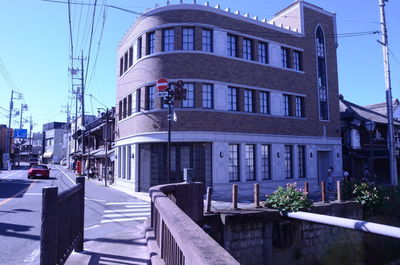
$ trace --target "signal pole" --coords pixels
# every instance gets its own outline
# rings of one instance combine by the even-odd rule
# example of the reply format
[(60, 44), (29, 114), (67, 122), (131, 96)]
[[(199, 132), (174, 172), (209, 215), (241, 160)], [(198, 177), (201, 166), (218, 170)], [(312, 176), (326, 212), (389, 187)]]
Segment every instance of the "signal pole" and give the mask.
[(385, 2), (388, 0), (379, 0), (380, 11), (381, 33), (382, 33), (381, 42), (383, 49), (384, 70), (385, 74), (386, 98), (387, 107), (388, 129), (388, 138), (390, 162), (390, 172), (391, 184), (397, 186), (398, 184), (396, 157), (394, 141), (394, 135), (393, 112), (392, 100), (391, 83), (391, 79), (389, 61), (388, 44), (388, 40), (386, 24), (385, 15)]

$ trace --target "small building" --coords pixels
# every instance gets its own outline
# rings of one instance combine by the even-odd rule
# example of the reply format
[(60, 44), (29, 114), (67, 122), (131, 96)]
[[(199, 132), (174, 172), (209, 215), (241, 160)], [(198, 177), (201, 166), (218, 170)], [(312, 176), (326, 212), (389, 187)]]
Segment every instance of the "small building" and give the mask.
[(43, 125), (43, 138), (44, 142), (42, 154), (42, 162), (52, 164), (59, 164), (63, 157), (64, 133), (66, 129), (67, 124), (63, 122), (51, 122)]
[[(380, 184), (391, 184), (390, 173), (390, 160), (387, 135), (388, 129), (388, 123), (387, 116), (382, 111), (378, 112), (374, 111), (375, 108), (362, 107), (346, 100), (341, 95), (340, 100), (341, 131), (343, 142), (342, 153), (343, 151), (343, 169), (349, 172), (350, 176), (355, 179), (360, 179), (365, 178)], [(394, 119), (394, 128), (397, 169), (400, 164), (399, 147), (399, 142), (400, 122)]]

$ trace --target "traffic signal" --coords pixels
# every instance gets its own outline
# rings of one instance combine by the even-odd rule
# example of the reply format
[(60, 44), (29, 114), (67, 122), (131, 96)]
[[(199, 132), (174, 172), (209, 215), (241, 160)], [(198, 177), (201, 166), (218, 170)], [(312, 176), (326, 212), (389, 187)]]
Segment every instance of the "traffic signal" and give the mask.
[(184, 100), (186, 99), (186, 95), (187, 89), (184, 88), (184, 82), (182, 80), (178, 80), (176, 83), (176, 86), (174, 90), (174, 98), (178, 100)]

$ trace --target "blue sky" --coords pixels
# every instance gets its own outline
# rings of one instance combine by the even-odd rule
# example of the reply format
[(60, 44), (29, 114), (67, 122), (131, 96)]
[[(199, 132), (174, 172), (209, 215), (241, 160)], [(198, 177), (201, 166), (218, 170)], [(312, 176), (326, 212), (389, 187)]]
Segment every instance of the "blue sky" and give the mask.
[[(66, 114), (61, 111), (62, 107), (73, 102), (70, 98), (71, 79), (67, 68), (71, 66), (68, 15), (68, 8), (66, 4), (54, 3), (38, 0), (0, 0), (0, 120), (0, 124), (8, 124), (7, 113), (12, 88), (23, 94), (24, 100), (14, 100), (14, 106), (19, 108), (21, 103), (28, 104), (29, 110), (22, 116), (28, 120), (31, 114), (35, 124), (34, 131), (40, 131), (43, 123), (66, 120)], [(145, 11), (146, 7), (152, 8), (157, 3), (163, 6), (167, 1), (141, 0), (97, 0), (94, 31), (89, 59), (89, 70), (87, 80), (86, 110), (89, 114), (96, 113), (99, 107), (110, 107), (115, 105), (116, 68), (117, 64), (116, 51), (119, 42), (138, 15), (113, 8), (104, 8), (104, 4), (111, 5), (140, 13)], [(338, 50), (339, 89), (346, 99), (358, 104), (365, 105), (385, 101), (385, 88), (381, 46), (377, 41), (382, 37), (378, 34), (338, 38), (339, 44)], [(337, 13), (337, 28), (339, 34), (380, 30), (378, 0), (337, 0), (333, 1), (321, 0), (309, 0), (308, 2)], [(386, 9), (391, 55), (390, 59), (392, 75), (393, 97), (400, 98), (400, 27), (398, 17), (400, 6), (400, 1), (390, 0), (386, 5)], [(211, 0), (209, 5), (214, 6), (220, 4), (222, 9), (240, 10), (241, 14), (247, 13), (260, 18), (271, 18), (275, 13), (291, 4), (294, 0), (257, 0), (241, 1), (223, 0), (217, 1)], [(71, 15), (75, 58), (83, 51), (84, 57), (88, 57), (93, 6), (71, 5)], [(9, 84), (2, 75), (5, 69), (15, 85)], [(19, 128), (19, 117), (13, 117), (12, 127)], [(71, 2), (94, 3), (96, 0), (71, 0)], [(169, 0), (173, 4), (177, 4), (180, 0)], [(183, 0), (184, 3), (193, 3), (193, 0)], [(197, 0), (198, 5), (205, 2)], [(25, 123), (24, 128), (30, 127)], [(105, 17), (104, 29), (102, 26)]]

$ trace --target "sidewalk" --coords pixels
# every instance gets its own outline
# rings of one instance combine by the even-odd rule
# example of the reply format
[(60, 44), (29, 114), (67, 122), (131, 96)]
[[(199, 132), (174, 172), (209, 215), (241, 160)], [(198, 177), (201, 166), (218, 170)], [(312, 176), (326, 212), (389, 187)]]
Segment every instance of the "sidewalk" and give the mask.
[(90, 265), (105, 264), (125, 264), (146, 265), (151, 264), (150, 262), (144, 230), (144, 224), (139, 232), (132, 229), (128, 229), (90, 241), (84, 242), (84, 251), (79, 253), (73, 252), (70, 256), (65, 264), (68, 265), (75, 265), (86, 264)]

